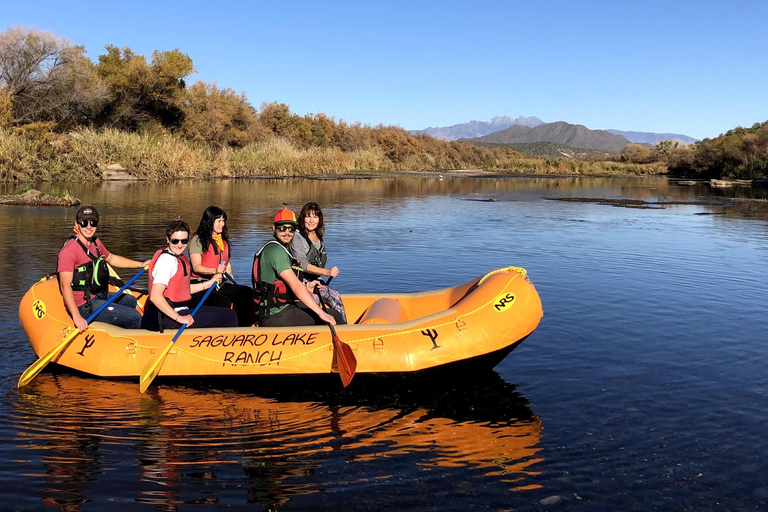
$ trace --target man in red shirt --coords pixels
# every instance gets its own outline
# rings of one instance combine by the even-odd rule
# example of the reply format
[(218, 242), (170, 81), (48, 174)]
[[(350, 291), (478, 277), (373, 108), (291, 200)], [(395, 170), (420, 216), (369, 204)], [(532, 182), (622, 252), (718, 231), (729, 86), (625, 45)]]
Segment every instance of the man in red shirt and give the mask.
[[(57, 271), (60, 291), (67, 309), (74, 322), (75, 327), (82, 332), (89, 326), (85, 319), (105, 303), (109, 296), (107, 289), (109, 275), (105, 262), (115, 267), (124, 268), (141, 268), (149, 264), (149, 261), (141, 262), (110, 253), (95, 235), (99, 221), (98, 211), (93, 206), (85, 206), (78, 210), (74, 227), (75, 235), (69, 238), (64, 244), (58, 255)], [(139, 328), (141, 324), (141, 316), (136, 309), (136, 298), (130, 294), (122, 294), (104, 309), (94, 320), (128, 328)]]

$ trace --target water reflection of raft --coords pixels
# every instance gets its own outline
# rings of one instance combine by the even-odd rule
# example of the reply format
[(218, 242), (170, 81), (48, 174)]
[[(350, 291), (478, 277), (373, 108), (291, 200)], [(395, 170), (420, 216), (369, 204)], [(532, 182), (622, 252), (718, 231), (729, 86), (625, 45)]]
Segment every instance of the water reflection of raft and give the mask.
[[(534, 330), (542, 317), (541, 300), (523, 269), (510, 267), (496, 270), (456, 287), (410, 294), (364, 294), (343, 296), (348, 318), (356, 323), (337, 327), (339, 337), (353, 349), (358, 362), (357, 373), (410, 373), (468, 365), (493, 367)], [(159, 376), (319, 375), (333, 372), (333, 347), (330, 332), (326, 326), (307, 327), (190, 329), (184, 331), (165, 360)], [(164, 333), (124, 329), (97, 322), (84, 332), (53, 362), (71, 369), (103, 377), (137, 377), (145, 365), (165, 348), (176, 331), (167, 329)], [(73, 325), (65, 310), (56, 279), (52, 278), (37, 282), (25, 295), (20, 305), (20, 320), (35, 352), (39, 356), (61, 342)], [(147, 298), (140, 295), (140, 304)]]
[[(270, 499), (284, 501), (291, 495), (320, 493), (327, 481), (305, 480), (319, 466), (339, 458), (356, 464), (400, 456), (423, 467), (473, 467), (488, 475), (500, 475), (516, 492), (539, 487), (536, 466), (541, 460), (541, 421), (528, 406), (528, 401), (494, 372), (486, 372), (471, 379), (424, 379), (422, 384), (411, 389), (406, 379), (390, 379), (364, 386), (351, 386), (343, 395), (314, 379), (298, 379), (290, 384), (264, 380), (255, 392), (249, 382), (221, 389), (207, 385), (158, 386), (148, 395), (139, 394), (132, 382), (100, 381), (75, 376), (41, 375), (21, 391), (8, 421), (24, 441), (22, 449), (41, 454), (47, 492), (75, 492), (67, 477), (79, 477), (86, 490), (113, 485), (115, 468), (137, 463), (141, 481), (160, 483), (167, 492), (141, 497), (149, 503), (169, 503), (181, 493), (193, 504), (196, 498), (211, 496), (217, 482), (232, 484), (232, 474), (226, 467), (240, 464), (246, 472), (259, 471), (260, 478), (269, 478)], [(398, 464), (378, 467), (381, 471), (392, 470), (402, 479), (402, 470)], [(206, 480), (189, 478), (189, 470), (211, 475)], [(256, 490), (244, 484), (241, 493), (250, 499)], [(257, 487), (260, 479), (245, 482)]]

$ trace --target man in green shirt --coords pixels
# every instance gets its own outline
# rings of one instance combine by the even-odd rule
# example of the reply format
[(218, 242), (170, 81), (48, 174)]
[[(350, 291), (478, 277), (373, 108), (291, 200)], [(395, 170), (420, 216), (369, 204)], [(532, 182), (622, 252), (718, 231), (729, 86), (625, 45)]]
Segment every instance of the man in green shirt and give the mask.
[[(255, 256), (254, 273), (254, 285), (260, 297), (260, 301), (268, 300), (269, 308), (268, 315), (260, 314), (260, 325), (266, 327), (312, 325), (324, 323), (337, 324), (337, 318), (323, 311), (319, 305), (314, 301), (308, 288), (298, 277), (294, 269), (294, 262), (287, 248), (293, 238), (298, 225), (294, 213), (290, 210), (284, 209), (277, 212), (272, 226), (273, 238), (264, 245)], [(313, 281), (310, 285), (314, 287), (318, 281)]]

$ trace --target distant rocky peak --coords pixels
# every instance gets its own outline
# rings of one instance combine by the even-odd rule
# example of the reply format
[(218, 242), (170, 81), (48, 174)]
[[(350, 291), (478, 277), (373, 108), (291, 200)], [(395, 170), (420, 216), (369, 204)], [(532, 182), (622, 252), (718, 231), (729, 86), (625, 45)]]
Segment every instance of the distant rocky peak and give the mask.
[(519, 116), (514, 119), (508, 116), (495, 116), (486, 124), (493, 126), (502, 126), (507, 127), (515, 125), (521, 125), (530, 127), (534, 127), (545, 123), (542, 120), (535, 116), (526, 117), (524, 116)]
[(471, 121), (451, 126), (443, 127), (432, 127), (422, 130), (414, 130), (410, 133), (426, 133), (436, 138), (449, 141), (456, 140), (462, 138), (472, 138), (488, 134), (508, 128), (515, 125), (521, 125), (528, 128), (534, 128), (545, 123), (535, 116), (528, 117), (520, 116), (514, 119), (508, 116), (495, 116), (489, 121)]
[[(494, 125), (510, 125), (514, 124), (515, 120), (508, 116), (494, 116), (489, 122), (489, 124)], [(522, 119), (521, 115), (518, 119)]]

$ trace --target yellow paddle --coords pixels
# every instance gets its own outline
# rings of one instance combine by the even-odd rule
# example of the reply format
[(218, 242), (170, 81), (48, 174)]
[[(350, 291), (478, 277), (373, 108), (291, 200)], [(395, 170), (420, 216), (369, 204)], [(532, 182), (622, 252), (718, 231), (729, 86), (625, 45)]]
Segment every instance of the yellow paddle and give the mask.
[[(26, 370), (22, 374), (16, 387), (21, 388), (27, 384), (38, 375), (47, 364), (61, 354), (70, 344), (80, 332), (78, 329), (71, 329), (70, 331), (61, 343), (51, 349), (42, 356)], [(147, 268), (143, 268), (117, 292), (108, 299), (108, 300), (85, 320), (89, 324), (97, 317), (99, 313), (124, 292)]]
[[(140, 375), (140, 392), (144, 393), (161, 369), (165, 359), (179, 337), (186, 328), (188, 324), (184, 324), (177, 332), (159, 356), (145, 365)], [(204, 295), (192, 312), (190, 316), (194, 317), (215, 286), (211, 286)]]

